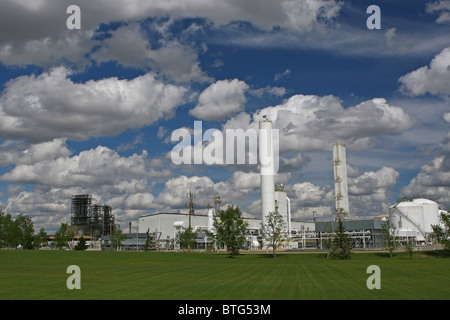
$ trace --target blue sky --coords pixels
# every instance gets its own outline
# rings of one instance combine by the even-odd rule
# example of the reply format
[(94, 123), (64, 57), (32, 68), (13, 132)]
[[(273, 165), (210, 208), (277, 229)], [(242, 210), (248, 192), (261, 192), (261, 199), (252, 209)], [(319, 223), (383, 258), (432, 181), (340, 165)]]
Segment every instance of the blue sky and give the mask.
[[(0, 206), (14, 214), (24, 213), (32, 217), (36, 227), (55, 231), (62, 222), (70, 222), (70, 196), (81, 193), (92, 193), (95, 203), (112, 205), (117, 222), (124, 228), (143, 214), (171, 210), (185, 210), (186, 194), (190, 189), (195, 193), (198, 210), (202, 210), (219, 194), (225, 204), (238, 204), (247, 216), (260, 216), (259, 174), (257, 165), (173, 165), (169, 153), (177, 143), (171, 141), (171, 133), (178, 128), (194, 129), (194, 121), (202, 121), (203, 129), (255, 128), (262, 115), (269, 114), (280, 133), (280, 168), (276, 181), (284, 184), (291, 199), (294, 219), (310, 220), (314, 210), (318, 219), (330, 219), (335, 208), (331, 144), (339, 140), (347, 145), (351, 218), (368, 218), (382, 213), (401, 196), (426, 195), (446, 208), (450, 206), (450, 34), (450, 1), (326, 1), (322, 0), (288, 1), (249, 0), (245, 1), (118, 1), (21, 1), (5, 0), (0, 5), (0, 194)], [(74, 3), (80, 7), (81, 29), (68, 29), (66, 8)], [(377, 4), (381, 11), (381, 29), (368, 29), (366, 8)]]

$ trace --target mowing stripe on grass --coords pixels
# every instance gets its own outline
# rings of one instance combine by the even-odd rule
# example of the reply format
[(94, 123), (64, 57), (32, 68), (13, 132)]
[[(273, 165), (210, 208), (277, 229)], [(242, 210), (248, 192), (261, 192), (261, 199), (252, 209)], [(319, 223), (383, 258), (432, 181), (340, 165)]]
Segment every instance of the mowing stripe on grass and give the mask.
[[(438, 258), (421, 254), (409, 259), (407, 255), (398, 255), (392, 259), (372, 253), (354, 254), (350, 260), (327, 260), (325, 254), (291, 254), (279, 255), (275, 260), (267, 255), (243, 255), (233, 258), (221, 254), (205, 253), (121, 252), (36, 251), (8, 250), (0, 250), (0, 299), (164, 299), (257, 300), (348, 299), (450, 299), (449, 258)], [(67, 290), (66, 281), (70, 275), (65, 273), (68, 265), (78, 265), (81, 270), (81, 290)], [(381, 270), (381, 290), (369, 290), (366, 285), (366, 281), (369, 276), (366, 272), (368, 265), (378, 265)]]

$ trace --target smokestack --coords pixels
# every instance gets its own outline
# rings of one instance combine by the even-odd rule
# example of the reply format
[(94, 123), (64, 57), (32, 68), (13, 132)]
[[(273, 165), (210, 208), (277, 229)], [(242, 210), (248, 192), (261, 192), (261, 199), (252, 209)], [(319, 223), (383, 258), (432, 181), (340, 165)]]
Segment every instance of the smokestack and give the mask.
[(259, 151), (260, 167), (261, 189), (262, 224), (265, 224), (267, 215), (271, 212), (275, 212), (275, 193), (274, 170), (273, 134), (272, 133), (272, 123), (265, 115), (259, 124)]
[(334, 168), (335, 188), (336, 210), (335, 214), (342, 214), (344, 218), (348, 218), (349, 212), (348, 188), (347, 181), (346, 153), (345, 149), (345, 145), (337, 142), (333, 146), (333, 158)]

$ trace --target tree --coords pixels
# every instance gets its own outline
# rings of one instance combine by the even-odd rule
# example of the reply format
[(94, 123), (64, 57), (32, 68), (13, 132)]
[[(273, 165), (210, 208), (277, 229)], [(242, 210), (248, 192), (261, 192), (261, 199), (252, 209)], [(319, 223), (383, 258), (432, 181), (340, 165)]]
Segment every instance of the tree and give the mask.
[(408, 239), (404, 247), (405, 251), (409, 253), (410, 258), (412, 259), (413, 252), (415, 247), (415, 242), (412, 238)]
[(33, 249), (33, 237), (34, 229), (32, 219), (26, 215), (19, 214), (17, 219), (13, 220), (10, 213), (5, 214), (0, 210), (0, 247), (10, 247), (15, 248), (20, 245), (21, 245), (23, 249)]
[(388, 249), (390, 256), (391, 259), (393, 255), (393, 251), (397, 248), (398, 248), (399, 244), (396, 240), (397, 234), (396, 227), (392, 225), (387, 221), (386, 221), (381, 225), (382, 227), (382, 231), (384, 243), (384, 248)]
[(42, 227), (39, 232), (39, 233), (35, 235), (33, 242), (34, 242), (34, 246), (35, 248), (39, 248), (43, 246), (47, 246), (48, 244), (47, 235), (44, 228)]
[(238, 206), (229, 206), (225, 211), (221, 210), (215, 218), (213, 224), (216, 231), (215, 237), (217, 242), (224, 243), (230, 256), (231, 257), (239, 254), (239, 251), (245, 243), (246, 239), (246, 230), (248, 223), (243, 220), (242, 213)]
[(189, 248), (193, 247), (195, 244), (197, 235), (193, 231), (192, 227), (188, 227), (184, 232), (181, 232), (179, 240), (181, 245)]
[(4, 212), (0, 211), (0, 247), (16, 247), (18, 242), (16, 239), (15, 225), (11, 215), (10, 213), (5, 214)]
[(70, 231), (68, 224), (64, 223), (62, 223), (60, 228), (59, 228), (55, 234), (54, 240), (55, 242), (55, 246), (60, 249), (64, 249), (63, 248), (68, 246), (68, 242), (73, 239), (74, 235), (74, 233)]
[(115, 230), (111, 236), (112, 243), (112, 247), (115, 251), (116, 250), (120, 247), (121, 247), (122, 243), (126, 238), (126, 237), (122, 232), (122, 230), (118, 229), (116, 230)]
[(30, 217), (26, 215), (19, 214), (17, 219), (14, 221), (15, 225), (16, 225), (15, 230), (17, 233), (17, 239), (19, 243), (20, 244), (21, 244), (23, 249), (33, 249), (33, 240), (34, 228), (33, 223)]
[(286, 236), (284, 231), (283, 233), (284, 224), (282, 216), (279, 213), (277, 209), (273, 212), (270, 212), (266, 217), (266, 223), (265, 225), (261, 223), (261, 232), (263, 239), (265, 242), (267, 247), (271, 247), (273, 251), (273, 257), (276, 258), (276, 251), (286, 240)]
[(332, 241), (332, 246), (329, 254), (331, 258), (338, 259), (349, 259), (351, 256), (351, 250), (350, 239), (345, 231), (346, 231), (345, 227), (341, 218), (338, 218), (338, 225), (335, 231), (334, 237)]
[(81, 236), (78, 243), (74, 248), (76, 250), (85, 250), (87, 249), (86, 240), (83, 236)]
[(439, 225), (432, 225), (433, 233), (434, 238), (440, 243), (444, 245), (444, 249), (446, 250), (450, 250), (450, 214), (446, 214), (442, 212), (440, 215), (440, 220), (443, 226)]

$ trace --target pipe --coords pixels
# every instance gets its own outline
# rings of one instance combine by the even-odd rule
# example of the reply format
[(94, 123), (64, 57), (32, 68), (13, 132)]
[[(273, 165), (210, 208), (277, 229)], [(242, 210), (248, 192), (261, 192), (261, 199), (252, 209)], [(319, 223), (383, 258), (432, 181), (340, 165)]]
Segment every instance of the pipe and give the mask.
[(291, 211), (290, 198), (286, 196), (287, 204), (287, 214), (288, 232), (288, 237), (291, 237)]

